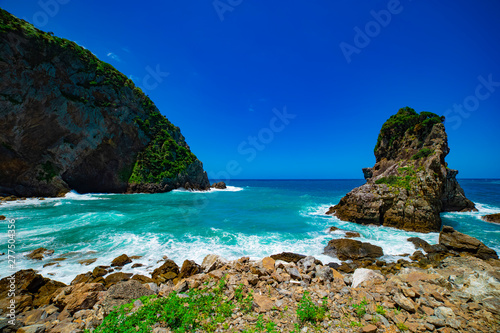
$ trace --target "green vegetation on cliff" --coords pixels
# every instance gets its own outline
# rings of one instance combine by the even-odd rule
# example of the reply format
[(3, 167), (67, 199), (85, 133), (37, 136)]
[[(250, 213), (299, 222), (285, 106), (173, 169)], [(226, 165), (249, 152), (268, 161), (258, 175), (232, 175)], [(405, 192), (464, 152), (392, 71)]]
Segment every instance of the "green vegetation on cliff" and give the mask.
[[(190, 150), (178, 128), (162, 115), (148, 96), (128, 78), (111, 65), (98, 59), (93, 53), (74, 42), (37, 29), (31, 24), (14, 16), (0, 8), (0, 38), (8, 44), (21, 43), (23, 51), (15, 55), (25, 58), (28, 63), (35, 65), (46, 64), (53, 68), (52, 60), (57, 57), (60, 61), (68, 63), (79, 72), (84, 73), (81, 78), (71, 83), (59, 84), (57, 80), (50, 81), (66, 100), (82, 112), (89, 109), (94, 109), (116, 118), (124, 109), (131, 110), (133, 121), (130, 125), (139, 129), (139, 136), (146, 145), (139, 151), (130, 152), (133, 160), (129, 159), (115, 171), (116, 177), (121, 183), (146, 184), (150, 183), (161, 184), (175, 180), (178, 175), (185, 175), (189, 166), (198, 160)], [(40, 163), (39, 181), (49, 182), (65, 170), (59, 167), (58, 160)], [(23, 105), (23, 101), (16, 100), (18, 95), (9, 94), (5, 96), (0, 95), (0, 100), (5, 100), (17, 105)], [(114, 134), (108, 136), (104, 144), (116, 145), (112, 138), (121, 136)], [(12, 63), (12, 60), (5, 60), (0, 57), (0, 62)], [(143, 131), (148, 140), (144, 141), (144, 137), (140, 132)], [(120, 117), (120, 121), (130, 121)], [(74, 147), (78, 142), (71, 142)], [(4, 145), (10, 145), (7, 141)]]
[(392, 148), (395, 142), (402, 139), (407, 131), (420, 137), (423, 137), (427, 135), (435, 124), (444, 122), (444, 116), (440, 118), (437, 114), (423, 111), (419, 114), (413, 109), (409, 107), (403, 107), (396, 114), (391, 116), (383, 125), (379, 135), (377, 141), (374, 151), (377, 152), (383, 141), (381, 140), (388, 139), (388, 149)]

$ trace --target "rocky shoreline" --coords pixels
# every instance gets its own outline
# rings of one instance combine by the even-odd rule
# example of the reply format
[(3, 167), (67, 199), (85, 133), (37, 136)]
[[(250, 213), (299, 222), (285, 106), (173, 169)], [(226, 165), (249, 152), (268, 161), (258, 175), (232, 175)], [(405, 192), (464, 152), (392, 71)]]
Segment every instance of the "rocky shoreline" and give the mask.
[[(218, 302), (229, 307), (224, 316), (201, 318), (194, 322), (199, 326), (191, 331), (242, 332), (399, 332), (497, 332), (500, 328), (500, 262), (496, 253), (476, 239), (456, 231), (449, 227), (444, 227), (438, 244), (432, 245), (418, 238), (409, 238), (417, 250), (405, 260), (389, 263), (376, 258), (381, 254), (376, 251), (361, 257), (356, 247), (338, 245), (344, 259), (353, 258), (340, 264), (324, 263), (314, 258), (292, 253), (280, 253), (257, 261), (245, 257), (230, 262), (216, 255), (208, 255), (200, 266), (188, 259), (180, 267), (167, 257), (149, 276), (119, 272), (122, 266), (133, 265), (134, 258), (124, 254), (118, 257), (108, 266), (97, 266), (87, 273), (78, 275), (69, 286), (42, 276), (31, 270), (18, 271), (13, 276), (0, 280), (0, 331), (5, 332), (65, 332), (100, 331), (104, 319), (116, 307), (132, 302), (125, 310), (127, 318), (134, 318), (157, 302), (179, 298), (183, 309), (201, 295), (219, 295)], [(159, 320), (149, 327), (152, 332), (175, 332), (175, 324)], [(46, 250), (42, 249), (30, 254), (34, 259), (43, 260)], [(15, 299), (15, 321), (11, 320), (10, 299)], [(15, 290), (15, 298), (8, 295), (11, 289)], [(216, 313), (219, 305), (213, 305)]]

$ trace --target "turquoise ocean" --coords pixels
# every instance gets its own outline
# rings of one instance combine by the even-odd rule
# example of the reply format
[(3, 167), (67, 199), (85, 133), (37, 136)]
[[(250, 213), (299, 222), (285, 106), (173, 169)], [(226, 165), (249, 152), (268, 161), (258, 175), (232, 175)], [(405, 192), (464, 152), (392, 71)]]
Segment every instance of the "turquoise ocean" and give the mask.
[[(114, 258), (122, 254), (142, 256), (133, 263), (142, 263), (142, 267), (132, 269), (128, 264), (122, 271), (148, 275), (165, 255), (181, 265), (186, 258), (200, 263), (207, 254), (214, 253), (232, 259), (248, 256), (255, 259), (285, 251), (313, 255), (325, 263), (339, 261), (321, 253), (330, 239), (344, 237), (342, 232), (329, 233), (328, 228), (333, 226), (358, 232), (363, 236), (357, 239), (381, 246), (388, 261), (398, 260), (404, 253), (414, 253), (415, 247), (405, 239), (414, 235), (434, 244), (438, 242), (438, 233), (424, 233), (408, 232), (384, 227), (366, 226), (341, 221), (325, 214), (329, 207), (339, 202), (340, 198), (352, 189), (363, 184), (362, 180), (233, 180), (227, 190), (213, 190), (209, 192), (192, 192), (181, 190), (159, 194), (78, 194), (70, 191), (64, 198), (31, 199), (0, 204), (0, 214), (8, 218), (0, 222), (0, 253), (8, 253), (8, 221), (14, 218), (16, 230), (15, 247), (17, 253), (15, 270), (33, 268), (45, 276), (68, 283), (78, 274), (91, 270), (98, 265), (109, 265)], [(500, 225), (484, 222), (480, 216), (500, 212), (500, 180), (482, 180), (460, 179), (460, 183), (469, 199), (475, 202), (478, 212), (442, 213), (443, 223), (477, 238), (500, 253)], [(42, 261), (29, 260), (23, 256), (40, 246), (56, 252)], [(13, 274), (6, 255), (0, 255), (0, 278)], [(55, 265), (42, 267), (56, 258), (68, 258)], [(95, 258), (95, 262), (86, 267), (78, 261)]]

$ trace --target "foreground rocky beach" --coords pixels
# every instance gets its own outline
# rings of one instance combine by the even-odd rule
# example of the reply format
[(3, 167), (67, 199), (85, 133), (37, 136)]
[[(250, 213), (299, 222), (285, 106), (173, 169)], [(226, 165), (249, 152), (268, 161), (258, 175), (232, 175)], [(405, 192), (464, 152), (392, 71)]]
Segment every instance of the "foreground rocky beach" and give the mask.
[[(399, 332), (497, 332), (500, 328), (500, 262), (496, 253), (477, 240), (445, 226), (441, 232), (439, 244), (431, 245), (417, 237), (408, 239), (419, 249), (405, 260), (390, 264), (376, 258), (381, 253), (366, 251), (352, 239), (342, 239), (347, 245), (338, 245), (337, 250), (345, 261), (341, 265), (333, 263), (325, 264), (314, 258), (292, 253), (281, 253), (255, 261), (245, 257), (230, 262), (216, 255), (208, 255), (201, 265), (187, 259), (180, 268), (174, 261), (167, 258), (148, 276), (119, 272), (124, 265), (133, 265), (133, 256), (122, 255), (107, 266), (96, 266), (92, 271), (79, 275), (68, 285), (44, 277), (31, 270), (22, 270), (0, 281), (0, 329), (4, 332), (81, 332), (85, 330), (100, 332), (142, 331), (163, 332), (185, 331), (206, 332)], [(45, 249), (41, 249), (31, 255), (36, 259), (45, 260)], [(114, 307), (129, 304), (120, 311), (113, 312)], [(9, 308), (12, 299), (15, 303), (15, 309)], [(331, 249), (331, 243), (324, 250)]]

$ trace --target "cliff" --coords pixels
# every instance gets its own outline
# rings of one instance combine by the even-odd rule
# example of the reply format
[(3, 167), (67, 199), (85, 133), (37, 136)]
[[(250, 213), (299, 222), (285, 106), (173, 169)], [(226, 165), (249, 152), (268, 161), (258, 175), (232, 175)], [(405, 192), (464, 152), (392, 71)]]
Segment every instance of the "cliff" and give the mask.
[(457, 170), (448, 169), (445, 158), (449, 152), (447, 137), (443, 123), (444, 118), (429, 112), (418, 113), (412, 109), (408, 107), (401, 109), (384, 123), (380, 132), (375, 149), (376, 164), (371, 168), (362, 169), (367, 183), (350, 192), (326, 213), (336, 215), (341, 220), (365, 224), (382, 225), (412, 231), (427, 232), (440, 230), (441, 225), (440, 212), (447, 211), (467, 211), (475, 209), (474, 204), (466, 198), (464, 192), (456, 180)]
[(164, 192), (180, 187), (196, 189), (208, 189), (210, 185), (202, 164), (191, 151), (179, 129), (171, 123), (162, 115), (154, 104), (133, 82), (110, 65), (97, 59), (90, 51), (70, 41), (42, 31), (0, 9), (0, 194), (22, 196), (56, 196), (73, 189), (81, 193), (92, 192)]

